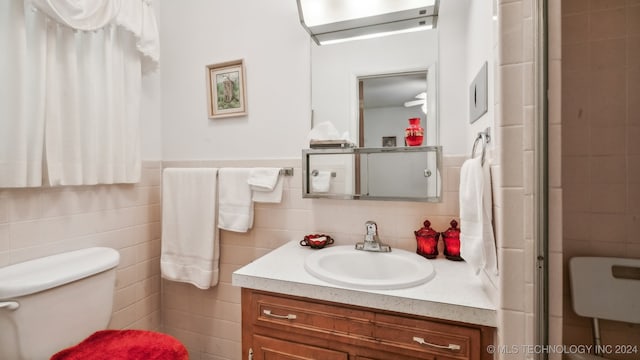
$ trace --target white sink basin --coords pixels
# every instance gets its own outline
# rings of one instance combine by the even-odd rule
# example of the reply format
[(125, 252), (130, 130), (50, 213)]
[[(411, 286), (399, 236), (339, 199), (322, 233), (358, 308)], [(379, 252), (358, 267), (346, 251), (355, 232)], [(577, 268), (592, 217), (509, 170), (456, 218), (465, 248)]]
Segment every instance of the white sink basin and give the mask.
[(342, 286), (361, 289), (384, 290), (399, 289), (413, 287), (427, 282), (435, 276), (435, 271), (432, 264), (424, 258), (414, 253), (399, 249), (394, 249), (390, 252), (382, 253), (357, 250), (350, 245), (325, 248), (313, 253), (305, 258), (305, 269), (312, 275), (327, 282)]

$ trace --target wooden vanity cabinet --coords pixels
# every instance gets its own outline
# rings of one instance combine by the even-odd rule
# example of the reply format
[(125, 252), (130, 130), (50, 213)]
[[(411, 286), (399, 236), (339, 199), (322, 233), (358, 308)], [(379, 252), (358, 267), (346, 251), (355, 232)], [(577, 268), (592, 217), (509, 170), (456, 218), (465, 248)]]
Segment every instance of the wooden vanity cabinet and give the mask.
[(379, 360), (400, 359), (407, 360), (430, 359), (457, 360), (490, 360), (493, 356), (484, 350), (493, 342), (494, 328), (373, 309), (242, 288), (242, 327), (243, 359), (266, 360), (312, 359), (325, 360)]

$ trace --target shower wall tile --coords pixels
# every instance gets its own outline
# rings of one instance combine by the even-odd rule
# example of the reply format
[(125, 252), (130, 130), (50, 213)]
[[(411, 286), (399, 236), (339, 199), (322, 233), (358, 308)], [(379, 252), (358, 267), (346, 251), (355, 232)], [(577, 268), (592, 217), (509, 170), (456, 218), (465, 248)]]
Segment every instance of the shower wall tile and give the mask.
[[(630, 68), (635, 68), (640, 67), (640, 34), (628, 36), (626, 40), (627, 42), (627, 63)], [(637, 7), (640, 9), (640, 6)]]
[[(562, 68), (562, 104), (561, 109), (563, 127), (568, 126), (579, 128), (583, 128), (588, 121), (588, 114), (587, 110), (589, 106), (589, 84), (591, 80), (591, 72), (585, 69), (572, 71), (568, 71), (564, 70), (566, 65), (563, 59)], [(582, 149), (585, 149), (583, 144)]]
[[(561, 107), (560, 103), (562, 94), (562, 61), (560, 52), (554, 54), (550, 49), (549, 58), (549, 81), (550, 85), (549, 98), (548, 154), (549, 170), (548, 176), (549, 186), (548, 207), (549, 211), (548, 218), (548, 248), (549, 254), (562, 259), (563, 245), (563, 202), (562, 198), (563, 188), (562, 170), (564, 165), (562, 157), (562, 126)], [(560, 25), (554, 27), (550, 24), (561, 23), (560, 8), (560, 3), (556, 1), (556, 5), (550, 5), (549, 20), (550, 42), (548, 47), (561, 49), (561, 42)], [(562, 313), (558, 316), (549, 316), (549, 344), (562, 344)], [(549, 301), (562, 302), (562, 283), (555, 282), (549, 284)], [(549, 261), (549, 274), (562, 274), (562, 261)], [(559, 88), (554, 90), (555, 85)], [(554, 31), (559, 33), (553, 34)]]
[(592, 183), (590, 188), (591, 196), (591, 212), (596, 213), (607, 213), (624, 214), (627, 209), (627, 189), (626, 184), (600, 184)]
[(626, 127), (626, 133), (627, 147), (628, 145), (627, 152), (628, 155), (640, 155), (640, 141), (637, 140), (640, 139), (640, 126), (636, 126), (635, 124)]
[(548, 202), (549, 210), (549, 227), (548, 232), (549, 242), (548, 247), (550, 252), (555, 253), (562, 253), (562, 235), (564, 218), (562, 208), (562, 196), (563, 190), (559, 187), (554, 187), (549, 189), (549, 204)]
[[(505, 150), (503, 153), (502, 163), (510, 165), (502, 167), (503, 175), (502, 185), (506, 188), (513, 187), (524, 187), (524, 177), (523, 158), (524, 154), (523, 149), (523, 126), (505, 126), (499, 129), (501, 130), (504, 149), (519, 149), (519, 152)], [(519, 112), (523, 112), (522, 108)]]
[[(563, 310), (563, 300), (561, 296), (555, 296), (549, 298), (549, 315), (554, 316), (561, 317)], [(549, 264), (550, 268), (557, 269), (562, 269), (562, 265), (563, 259), (562, 254), (554, 252), (549, 254)], [(552, 273), (549, 277), (549, 289), (562, 289), (563, 287), (562, 283), (563, 279), (563, 276), (559, 276), (558, 273)]]
[[(588, 41), (589, 29), (589, 14), (580, 12), (562, 17), (562, 40), (563, 46), (566, 44), (570, 44), (583, 43)], [(587, 2), (583, 0), (580, 2)]]
[[(562, 4), (561, 9), (562, 15), (569, 15), (575, 13), (583, 12), (589, 10), (589, 2), (584, 0), (564, 0), (560, 3)], [(558, 11), (557, 7), (555, 10)]]
[[(611, 10), (598, 11), (591, 9), (592, 13), (591, 15), (594, 21), (589, 21), (589, 31), (587, 34), (591, 41), (595, 40), (617, 38), (626, 36), (627, 31), (625, 11), (624, 8), (609, 9)], [(595, 21), (595, 16), (597, 16), (597, 21)]]
[(548, 179), (550, 188), (559, 188), (562, 184), (562, 159), (561, 155), (562, 143), (562, 125), (557, 123), (555, 124), (550, 124), (548, 130), (548, 149), (550, 156), (548, 157), (549, 177)]
[[(534, 232), (534, 195), (537, 191), (534, 180), (537, 175), (534, 166), (536, 162), (536, 97), (538, 90), (535, 85), (535, 61), (533, 47), (537, 40), (535, 25), (537, 21), (537, 1), (524, 1), (508, 2), (500, 1), (498, 30), (500, 34), (499, 73), (500, 90), (497, 95), (496, 144), (498, 151), (496, 195), (502, 201), (496, 205), (497, 212), (496, 227), (499, 261), (503, 265), (500, 277), (500, 308), (498, 312), (499, 325), (497, 342), (506, 346), (534, 343), (535, 325), (533, 313), (535, 259)], [(519, 31), (523, 45), (523, 56), (517, 60), (507, 48), (511, 45), (505, 41), (515, 31)], [(531, 357), (522, 353), (518, 354), (499, 354), (500, 359), (523, 359)], [(560, 92), (559, 82), (555, 85), (556, 93)], [(520, 13), (514, 10), (520, 7)], [(560, 22), (554, 24), (559, 27)]]
[[(640, 138), (640, 57), (640, 3), (636, 1), (615, 1), (595, 0), (579, 5), (578, 1), (562, 0), (563, 19), (562, 52), (564, 60), (562, 64), (562, 138), (563, 227), (563, 253), (564, 265), (572, 256), (606, 256), (639, 257), (635, 241), (640, 199), (638, 181), (640, 145), (637, 139)], [(562, 297), (565, 302), (563, 332), (566, 344), (586, 344), (591, 342), (590, 327), (588, 320), (575, 315), (571, 308), (571, 294), (565, 285)], [(639, 338), (640, 328), (621, 323), (603, 322), (600, 331), (607, 336), (606, 343), (625, 343), (627, 336)], [(571, 30), (577, 27), (576, 15), (586, 19), (589, 31), (583, 35)], [(632, 359), (627, 356), (618, 356), (619, 359)], [(584, 66), (589, 67), (590, 73), (585, 73)], [(588, 44), (589, 50), (585, 51), (583, 44)]]
[[(592, 126), (591, 128), (589, 141), (590, 145), (590, 154), (595, 156), (602, 155), (624, 155), (627, 150), (626, 142), (628, 133), (633, 132), (633, 128), (629, 129), (624, 126), (610, 125), (612, 126)], [(633, 139), (629, 137), (629, 142), (632, 147)]]
[(603, 10), (608, 9), (624, 7), (627, 0), (590, 0), (590, 10), (593, 11)]
[(513, 64), (509, 65), (501, 66), (501, 83), (500, 94), (501, 98), (509, 97), (510, 101), (506, 103), (502, 103), (501, 115), (500, 116), (503, 120), (503, 125), (523, 125), (523, 104), (524, 98), (523, 91), (523, 70), (524, 66), (521, 64)]
[[(592, 71), (589, 81), (589, 106), (587, 110), (589, 113), (589, 119), (592, 126), (601, 127), (609, 127), (615, 125), (624, 126), (625, 122), (627, 104), (626, 91), (627, 74), (624, 68), (610, 68)], [(599, 85), (593, 86), (594, 81)]]
[[(9, 224), (0, 224), (0, 253), (5, 252), (7, 252), (10, 248)], [(2, 266), (2, 262), (0, 260), (0, 266)]]
[(640, 155), (635, 155), (631, 154), (627, 157), (628, 175), (628, 179), (630, 184), (640, 184)]
[(614, 39), (599, 40), (590, 42), (591, 47), (591, 57), (584, 60), (590, 60), (591, 65), (591, 69), (596, 71), (605, 69), (616, 68), (618, 69), (625, 66), (626, 60), (626, 39), (622, 38), (612, 38)]
[(501, 54), (500, 61), (501, 64), (508, 64), (521, 63), (524, 55), (523, 29), (523, 25), (521, 21), (523, 12), (522, 2), (518, 1), (504, 4), (501, 8), (501, 15), (505, 20), (500, 24), (501, 28), (500, 37), (499, 36)]
[[(591, 171), (590, 167), (591, 163), (590, 157), (586, 154), (578, 156), (569, 156), (565, 151), (565, 156), (561, 158), (562, 164), (562, 183), (566, 185), (573, 184), (588, 184)], [(565, 126), (563, 126), (563, 132), (566, 131)], [(561, 140), (564, 145), (564, 136)]]
[(562, 65), (572, 69), (572, 71), (589, 71), (590, 69), (589, 55), (591, 50), (590, 44), (586, 42), (579, 42), (581, 43), (565, 44), (563, 45), (564, 51), (562, 54)]
[(627, 36), (636, 36), (640, 35), (640, 4), (637, 0), (628, 2), (626, 16), (627, 14)]
[(627, 180), (627, 158), (623, 155), (612, 155), (608, 156), (593, 156), (589, 157), (590, 165), (590, 169), (589, 176), (585, 179), (590, 179), (591, 182), (595, 184), (625, 184)]
[(524, 221), (524, 194), (522, 188), (509, 188), (502, 191), (504, 198), (504, 210), (505, 214), (510, 214), (506, 218), (502, 226), (497, 229), (499, 236), (502, 240), (501, 247), (507, 249), (524, 249), (524, 244), (521, 240), (523, 235)]
[(525, 282), (523, 281), (525, 277), (525, 254), (524, 250), (499, 249), (499, 259), (503, 269), (509, 269), (509, 271), (503, 271), (500, 275), (500, 279), (505, 289), (510, 289), (500, 293), (500, 305), (502, 309), (507, 309), (513, 311), (524, 311), (524, 296)]
[[(628, 94), (627, 111), (628, 118), (627, 119), (627, 125), (634, 126), (640, 126), (640, 55), (637, 59), (629, 60), (629, 64), (638, 64), (638, 67), (629, 67), (627, 73)], [(639, 44), (638, 48), (640, 48)]]

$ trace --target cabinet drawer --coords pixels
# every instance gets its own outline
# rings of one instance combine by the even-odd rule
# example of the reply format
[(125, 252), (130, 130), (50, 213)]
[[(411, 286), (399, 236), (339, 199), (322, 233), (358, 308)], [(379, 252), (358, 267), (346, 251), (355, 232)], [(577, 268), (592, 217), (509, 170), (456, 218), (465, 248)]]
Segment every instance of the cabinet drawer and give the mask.
[(374, 316), (371, 312), (332, 305), (330, 306), (315, 302), (287, 298), (270, 296), (266, 294), (255, 294), (252, 298), (252, 306), (254, 310), (253, 324), (290, 331), (296, 328), (302, 331), (311, 331), (320, 333), (341, 334), (352, 336), (372, 337), (374, 329), (373, 320)]
[(435, 355), (439, 358), (445, 357), (453, 359), (477, 359), (478, 357), (471, 354), (479, 354), (481, 333), (478, 329), (406, 317), (383, 314), (376, 314), (375, 337), (384, 344), (398, 348), (422, 353)]

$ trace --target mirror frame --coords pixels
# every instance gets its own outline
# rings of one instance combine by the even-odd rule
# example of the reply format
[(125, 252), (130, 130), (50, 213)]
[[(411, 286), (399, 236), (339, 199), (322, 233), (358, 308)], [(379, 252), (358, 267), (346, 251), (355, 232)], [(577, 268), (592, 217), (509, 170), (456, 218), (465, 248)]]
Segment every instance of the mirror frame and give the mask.
[(422, 124), (426, 132), (424, 146), (440, 146), (440, 121), (438, 101), (439, 79), (437, 61), (420, 68), (406, 69), (398, 69), (398, 71), (393, 71), (382, 73), (361, 73), (352, 75), (350, 83), (351, 88), (350, 92), (351, 96), (350, 105), (351, 108), (349, 122), (350, 125), (349, 132), (357, 135), (356, 143), (359, 144), (363, 139), (362, 129), (360, 127), (360, 96), (359, 81), (363, 79), (381, 77), (399, 76), (401, 75), (422, 72), (426, 72), (427, 98), (427, 105), (426, 124)]

